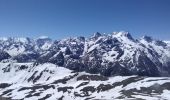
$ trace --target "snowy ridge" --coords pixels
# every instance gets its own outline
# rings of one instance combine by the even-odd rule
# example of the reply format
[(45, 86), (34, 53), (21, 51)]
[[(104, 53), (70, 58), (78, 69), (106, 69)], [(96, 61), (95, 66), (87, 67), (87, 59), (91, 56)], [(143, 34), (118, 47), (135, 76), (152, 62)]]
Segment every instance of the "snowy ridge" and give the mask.
[(163, 42), (170, 43), (170, 41), (165, 41)]
[(170, 45), (170, 41), (163, 41), (166, 43)]

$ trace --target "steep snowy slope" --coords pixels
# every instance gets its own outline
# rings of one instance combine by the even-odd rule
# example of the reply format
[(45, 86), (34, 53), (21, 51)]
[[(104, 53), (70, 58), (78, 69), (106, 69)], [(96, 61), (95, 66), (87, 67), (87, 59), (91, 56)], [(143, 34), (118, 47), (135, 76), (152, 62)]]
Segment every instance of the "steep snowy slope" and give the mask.
[(40, 100), (54, 100), (58, 99), (66, 100), (70, 99), (71, 100), (100, 99), (119, 99), (117, 100), (124, 99), (147, 99), (152, 100), (169, 99), (170, 91), (170, 78), (166, 77), (150, 77), (128, 76), (123, 76), (107, 77), (101, 76), (97, 74), (90, 74), (83, 72), (75, 72), (65, 68), (56, 66), (56, 65), (49, 63), (40, 64), (34, 63), (0, 63), (0, 95), (7, 98), (14, 99), (35, 100), (39, 99)]
[(168, 43), (166, 44), (170, 46), (170, 41), (165, 41), (163, 42)]

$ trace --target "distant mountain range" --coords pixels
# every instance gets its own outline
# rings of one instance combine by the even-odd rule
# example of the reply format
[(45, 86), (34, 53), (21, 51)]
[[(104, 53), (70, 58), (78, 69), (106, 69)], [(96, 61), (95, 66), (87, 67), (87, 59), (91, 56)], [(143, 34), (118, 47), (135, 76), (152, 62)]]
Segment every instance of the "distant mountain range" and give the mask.
[(135, 39), (127, 32), (114, 32), (110, 34), (102, 34), (98, 32), (93, 34), (93, 36), (89, 38), (81, 37), (70, 38), (59, 40), (52, 40), (49, 38), (44, 36), (37, 39), (25, 38), (0, 38), (0, 61), (5, 63), (6, 62), (14, 62), (23, 63), (34, 62), (40, 64), (49, 62), (54, 64), (60, 66), (73, 70), (78, 71), (85, 71), (89, 73), (93, 73), (97, 74), (98, 73), (105, 76), (126, 75), (152, 76), (170, 76), (170, 44), (167, 40), (166, 42), (159, 40), (155, 40), (151, 37), (145, 36), (140, 39)]

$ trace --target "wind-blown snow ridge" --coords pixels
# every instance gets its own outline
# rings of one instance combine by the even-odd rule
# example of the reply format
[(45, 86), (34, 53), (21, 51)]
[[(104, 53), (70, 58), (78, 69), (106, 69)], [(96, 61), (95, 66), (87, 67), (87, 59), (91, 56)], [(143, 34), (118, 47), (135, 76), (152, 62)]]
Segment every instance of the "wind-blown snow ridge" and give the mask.
[(165, 43), (169, 43), (170, 45), (170, 41), (164, 41)]

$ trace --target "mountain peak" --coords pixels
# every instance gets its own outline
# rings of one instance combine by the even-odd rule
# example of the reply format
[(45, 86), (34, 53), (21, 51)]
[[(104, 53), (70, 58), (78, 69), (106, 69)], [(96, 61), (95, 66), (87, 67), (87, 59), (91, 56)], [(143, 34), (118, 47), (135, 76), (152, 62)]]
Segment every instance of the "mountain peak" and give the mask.
[(93, 34), (93, 37), (100, 37), (101, 35), (101, 33), (97, 32)]
[(117, 37), (126, 37), (131, 40), (135, 40), (133, 38), (129, 32), (121, 31), (119, 32), (113, 32), (113, 35)]
[(153, 40), (154, 39), (150, 36), (144, 36), (141, 38), (148, 42), (152, 42)]

